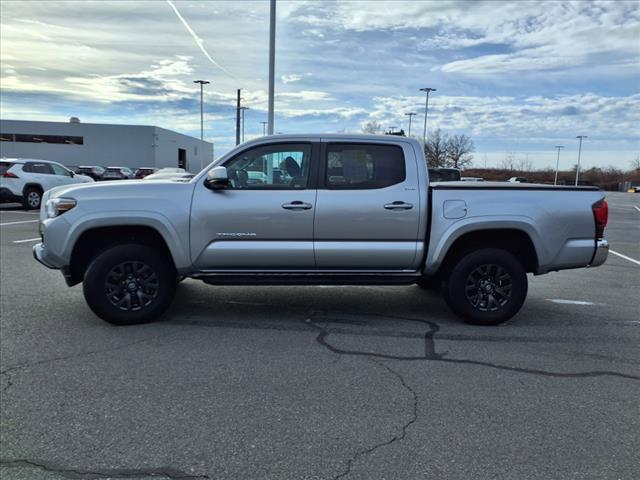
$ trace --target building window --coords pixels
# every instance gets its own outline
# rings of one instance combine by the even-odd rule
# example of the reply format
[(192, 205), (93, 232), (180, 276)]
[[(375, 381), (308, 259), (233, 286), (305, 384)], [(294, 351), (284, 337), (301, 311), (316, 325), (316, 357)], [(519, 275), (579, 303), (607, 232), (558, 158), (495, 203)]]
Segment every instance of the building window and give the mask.
[(80, 136), (68, 136), (50, 135), (28, 134), (0, 133), (1, 141), (11, 141), (16, 142), (37, 143), (58, 144), (75, 145), (84, 145), (84, 139)]

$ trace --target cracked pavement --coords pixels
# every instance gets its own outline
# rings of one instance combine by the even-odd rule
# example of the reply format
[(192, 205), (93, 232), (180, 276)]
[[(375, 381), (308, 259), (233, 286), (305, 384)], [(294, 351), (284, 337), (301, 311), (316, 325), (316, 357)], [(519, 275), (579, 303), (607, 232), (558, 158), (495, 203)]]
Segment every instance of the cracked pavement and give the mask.
[[(119, 329), (101, 322), (85, 306), (79, 286), (68, 290), (58, 272), (46, 270), (32, 260), (29, 245), (11, 243), (15, 240), (34, 237), (35, 223), (0, 229), (0, 479), (194, 478), (265, 479), (570, 478), (583, 479), (639, 479), (637, 453), (640, 449), (640, 267), (612, 255), (604, 267), (531, 277), (529, 298), (521, 313), (508, 324), (492, 329), (460, 324), (438, 297), (414, 287), (211, 287), (189, 279), (180, 285), (178, 299), (163, 322)], [(640, 259), (640, 215), (632, 207), (638, 195), (610, 195), (611, 223), (607, 233), (615, 251)], [(557, 304), (548, 299), (587, 301), (595, 305)], [(0, 212), (0, 218), (22, 219), (19, 213)]]

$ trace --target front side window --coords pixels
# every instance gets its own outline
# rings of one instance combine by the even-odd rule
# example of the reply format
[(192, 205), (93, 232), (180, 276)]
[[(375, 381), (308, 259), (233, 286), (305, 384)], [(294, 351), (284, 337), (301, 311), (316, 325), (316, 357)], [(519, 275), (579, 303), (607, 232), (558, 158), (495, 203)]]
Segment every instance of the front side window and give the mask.
[(257, 147), (243, 152), (225, 164), (230, 182), (229, 189), (305, 189), (308, 183), (311, 154), (311, 144), (277, 144)]
[(59, 165), (53, 164), (51, 164), (51, 166), (55, 175), (66, 176), (71, 176), (71, 172), (65, 168)]
[(387, 187), (404, 181), (406, 176), (404, 156), (401, 147), (390, 145), (356, 144), (328, 144), (327, 149), (327, 155), (325, 167), (325, 177), (327, 189), (375, 189)]

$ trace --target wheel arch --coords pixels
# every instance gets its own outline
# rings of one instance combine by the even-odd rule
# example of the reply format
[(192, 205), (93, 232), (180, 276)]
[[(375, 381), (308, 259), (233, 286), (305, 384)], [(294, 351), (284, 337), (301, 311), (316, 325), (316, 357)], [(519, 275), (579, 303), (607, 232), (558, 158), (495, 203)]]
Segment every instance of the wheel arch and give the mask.
[(479, 228), (466, 231), (461, 231), (444, 246), (439, 251), (437, 257), (430, 265), (432, 273), (444, 277), (454, 264), (468, 252), (483, 248), (499, 248), (511, 252), (524, 267), (526, 271), (534, 273), (538, 271), (540, 263), (540, 253), (536, 248), (536, 243), (529, 230), (518, 226), (514, 225), (496, 228)]
[(88, 228), (79, 233), (71, 250), (70, 260), (65, 277), (69, 286), (82, 282), (86, 270), (93, 258), (101, 252), (113, 246), (121, 244), (134, 243), (151, 247), (157, 250), (169, 258), (177, 274), (180, 264), (165, 237), (158, 229), (148, 225), (136, 225), (118, 224), (120, 225), (98, 226)]

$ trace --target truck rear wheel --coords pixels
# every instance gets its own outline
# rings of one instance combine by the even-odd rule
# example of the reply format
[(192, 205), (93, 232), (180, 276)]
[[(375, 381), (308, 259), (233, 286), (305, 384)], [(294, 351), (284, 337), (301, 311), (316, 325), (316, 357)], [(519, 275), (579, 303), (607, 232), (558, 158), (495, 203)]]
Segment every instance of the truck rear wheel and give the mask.
[(174, 297), (176, 289), (176, 273), (170, 260), (165, 258), (157, 251), (152, 248), (137, 244), (125, 244), (112, 247), (100, 253), (90, 264), (85, 273), (83, 283), (83, 293), (90, 308), (99, 318), (116, 325), (131, 325), (153, 321), (168, 309)]
[(462, 257), (458, 263), (451, 269), (445, 288), (445, 299), (450, 308), (466, 323), (478, 325), (496, 325), (506, 321), (514, 316), (521, 309), (527, 294), (528, 284), (525, 270), (521, 263), (509, 252), (501, 249), (487, 248), (471, 252)]

